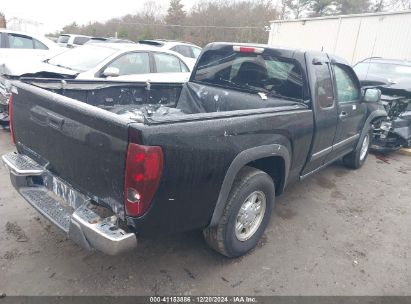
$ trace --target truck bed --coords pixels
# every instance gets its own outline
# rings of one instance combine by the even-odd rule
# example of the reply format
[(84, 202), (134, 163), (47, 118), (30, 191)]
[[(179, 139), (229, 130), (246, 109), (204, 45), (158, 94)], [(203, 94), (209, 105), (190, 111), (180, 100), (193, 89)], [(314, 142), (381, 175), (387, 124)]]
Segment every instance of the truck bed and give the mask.
[[(192, 83), (181, 84), (175, 83), (134, 83), (106, 81), (64, 80), (29, 78), (23, 78), (21, 81), (52, 92), (108, 111), (130, 120), (147, 124), (153, 124), (202, 119), (208, 119), (218, 116), (226, 117), (240, 115), (244, 115), (248, 113), (234, 113), (240, 110), (250, 110), (254, 113), (256, 109), (262, 109), (265, 113), (270, 107), (274, 111), (287, 109), (287, 107), (306, 108), (301, 102), (289, 101), (271, 97), (265, 99), (254, 93), (245, 94), (234, 90), (224, 89)], [(218, 115), (215, 113), (223, 113)]]

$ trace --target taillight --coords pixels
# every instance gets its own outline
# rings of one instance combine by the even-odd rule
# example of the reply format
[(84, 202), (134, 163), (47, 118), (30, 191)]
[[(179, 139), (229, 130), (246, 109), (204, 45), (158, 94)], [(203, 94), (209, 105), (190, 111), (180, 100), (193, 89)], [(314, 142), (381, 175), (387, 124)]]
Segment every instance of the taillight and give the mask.
[(157, 146), (144, 146), (132, 143), (131, 142), (128, 146), (125, 177), (125, 189), (124, 193), (125, 197), (125, 210), (127, 215), (137, 217), (142, 216), (149, 208), (154, 195), (159, 183), (163, 167), (163, 156), (162, 149)]
[(12, 94), (10, 94), (8, 107), (9, 109), (9, 124), (11, 136), (12, 143), (15, 144), (15, 139), (13, 127), (12, 118), (13, 117), (12, 112)]
[(264, 48), (256, 47), (239, 46), (235, 45), (237, 46), (233, 46), (233, 51), (243, 53), (251, 53), (262, 54), (264, 52)]

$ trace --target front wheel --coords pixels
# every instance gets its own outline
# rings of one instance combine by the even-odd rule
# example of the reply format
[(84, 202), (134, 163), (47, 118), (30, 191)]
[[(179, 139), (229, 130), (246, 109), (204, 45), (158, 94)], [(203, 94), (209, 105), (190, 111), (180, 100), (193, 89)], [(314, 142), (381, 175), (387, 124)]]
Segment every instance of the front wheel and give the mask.
[(255, 247), (264, 232), (269, 221), (275, 198), (275, 187), (273, 181), (269, 175), (262, 171), (251, 167), (244, 167), (237, 176), (229, 195), (227, 203), (222, 216), (219, 222), (216, 226), (206, 228), (203, 232), (206, 242), (214, 249), (220, 253), (228, 257), (236, 257), (244, 255)]
[(365, 136), (363, 139), (360, 147), (344, 157), (343, 159), (343, 163), (348, 167), (353, 169), (357, 169), (361, 167), (364, 163), (369, 153), (369, 149), (371, 145), (372, 131), (369, 131)]

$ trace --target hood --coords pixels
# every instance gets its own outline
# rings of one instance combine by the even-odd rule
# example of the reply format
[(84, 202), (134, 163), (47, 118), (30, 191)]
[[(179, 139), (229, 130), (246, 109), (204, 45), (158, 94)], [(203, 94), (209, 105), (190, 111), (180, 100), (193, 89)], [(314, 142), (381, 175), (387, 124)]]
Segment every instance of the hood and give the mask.
[(75, 78), (79, 72), (68, 69), (55, 66), (42, 61), (29, 60), (25, 61), (19, 60), (11, 60), (6, 63), (0, 64), (0, 74), (15, 77), (20, 77), (25, 76), (29, 77), (45, 75), (54, 75), (59, 76), (65, 78)]
[(394, 83), (393, 83), (386, 85), (381, 85), (376, 87), (380, 89), (382, 93), (382, 94), (392, 96), (402, 96), (407, 98), (411, 98), (411, 79), (407, 78), (408, 79), (399, 79)]
[(362, 86), (371, 86), (388, 85), (391, 83), (389, 79), (381, 76), (380, 75), (368, 74), (367, 76), (359, 74), (358, 77)]

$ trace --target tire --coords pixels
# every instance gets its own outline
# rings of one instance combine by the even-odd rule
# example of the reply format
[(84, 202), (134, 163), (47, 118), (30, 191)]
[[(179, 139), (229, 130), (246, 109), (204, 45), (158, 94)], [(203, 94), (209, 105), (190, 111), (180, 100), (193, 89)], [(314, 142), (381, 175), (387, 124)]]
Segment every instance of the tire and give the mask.
[(367, 132), (367, 133), (362, 140), (360, 147), (349, 154), (343, 157), (343, 162), (346, 167), (353, 169), (359, 169), (365, 162), (369, 153), (372, 137), (372, 129)]
[[(238, 174), (234, 182), (221, 218), (217, 225), (204, 229), (203, 232), (204, 237), (209, 246), (218, 252), (230, 258), (242, 256), (254, 248), (263, 234), (270, 218), (271, 212), (275, 202), (275, 188), (274, 183), (271, 177), (263, 171), (250, 167), (244, 167)], [(235, 230), (240, 227), (247, 227), (251, 225), (251, 229), (245, 228)], [(264, 202), (265, 198), (265, 208), (263, 208)], [(241, 224), (246, 221), (245, 225)], [(255, 203), (251, 202), (255, 199)], [(257, 208), (259, 205), (261, 209)]]

